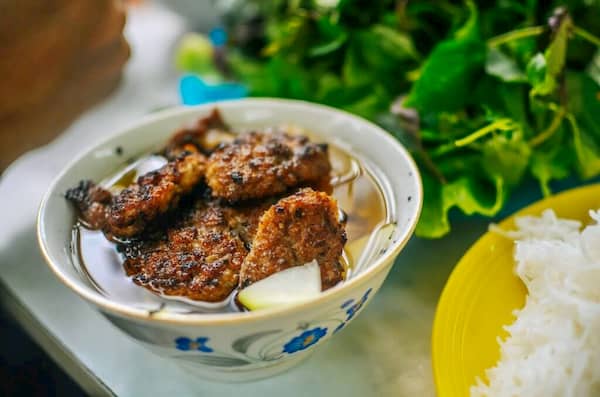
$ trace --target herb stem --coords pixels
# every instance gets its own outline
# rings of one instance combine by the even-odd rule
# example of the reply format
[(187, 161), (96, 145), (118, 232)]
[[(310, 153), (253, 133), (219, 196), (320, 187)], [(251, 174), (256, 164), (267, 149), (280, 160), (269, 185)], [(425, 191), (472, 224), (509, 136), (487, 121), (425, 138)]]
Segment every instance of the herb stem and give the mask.
[(501, 129), (503, 130), (508, 129), (512, 121), (507, 118), (503, 118), (505, 119), (500, 119), (484, 127), (479, 129), (465, 137), (457, 140), (453, 143), (457, 147), (462, 147), (470, 144), (484, 136), (496, 130)]
[(427, 152), (422, 146), (419, 151), (420, 151), (421, 157), (426, 167), (434, 176), (441, 184), (446, 184), (447, 182), (446, 178), (444, 176), (432, 160), (430, 156)]
[(537, 147), (551, 137), (556, 131), (559, 127), (562, 121), (566, 114), (565, 108), (561, 107), (555, 112), (554, 117), (549, 126), (543, 131), (539, 134), (534, 137), (528, 142), (531, 147)]
[(457, 148), (460, 148), (471, 144), (488, 134), (498, 130), (506, 130), (510, 129), (513, 123), (511, 119), (503, 118), (504, 119), (499, 119), (492, 123), (485, 126), (462, 138), (440, 146), (431, 152), (431, 157), (437, 157), (447, 153)]
[(600, 47), (600, 38), (597, 37), (591, 33), (579, 27), (575, 26), (574, 25), (573, 33), (583, 39), (599, 47)]
[(537, 36), (541, 34), (545, 31), (545, 26), (534, 26), (515, 30), (493, 37), (486, 42), (489, 47), (496, 47), (511, 41), (534, 36)]

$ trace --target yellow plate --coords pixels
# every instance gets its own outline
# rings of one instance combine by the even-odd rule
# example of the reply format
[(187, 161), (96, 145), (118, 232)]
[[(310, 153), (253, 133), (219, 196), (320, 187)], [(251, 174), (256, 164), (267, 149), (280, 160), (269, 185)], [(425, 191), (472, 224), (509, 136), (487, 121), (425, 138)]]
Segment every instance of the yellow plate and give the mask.
[[(514, 321), (513, 310), (521, 308), (525, 301), (526, 289), (519, 279), (513, 274), (513, 241), (489, 232), (481, 237), (467, 252), (459, 262), (450, 277), (442, 293), (437, 309), (433, 327), (432, 342), (432, 356), (434, 376), (439, 397), (461, 397), (469, 395), (469, 389), (477, 377), (484, 379), (485, 369), (494, 365), (499, 357), (498, 337), (506, 335), (502, 327)], [(543, 210), (551, 208), (561, 217), (589, 221), (588, 210), (600, 208), (600, 183), (567, 191), (540, 201), (518, 212), (499, 224), (503, 228), (514, 228), (514, 217), (526, 215), (539, 215)]]

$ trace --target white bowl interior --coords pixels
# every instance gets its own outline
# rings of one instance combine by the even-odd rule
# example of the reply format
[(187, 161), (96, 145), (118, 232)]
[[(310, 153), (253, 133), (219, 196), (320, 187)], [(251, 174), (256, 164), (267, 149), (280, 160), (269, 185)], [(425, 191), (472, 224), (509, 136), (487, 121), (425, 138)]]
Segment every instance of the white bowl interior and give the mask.
[[(361, 278), (371, 266), (377, 266), (410, 237), (420, 212), (422, 193), (420, 178), (416, 166), (404, 148), (386, 132), (373, 124), (347, 113), (330, 108), (298, 101), (267, 99), (246, 99), (188, 108), (178, 108), (160, 112), (145, 119), (134, 126), (113, 135), (72, 162), (54, 181), (41, 206), (38, 230), (41, 245), (53, 270), (79, 292), (99, 303), (111, 303), (91, 285), (74, 264), (70, 247), (76, 214), (64, 197), (66, 190), (74, 186), (82, 179), (101, 180), (123, 167), (127, 159), (134, 158), (163, 144), (174, 130), (205, 115), (217, 105), (226, 121), (235, 128), (246, 128), (287, 124), (293, 124), (313, 132), (325, 141), (341, 144), (365, 159), (375, 173), (380, 172), (384, 174), (386, 183), (382, 187), (391, 199), (390, 222), (395, 224), (378, 247), (377, 258), (353, 278)], [(109, 125), (106, 134), (110, 133)]]

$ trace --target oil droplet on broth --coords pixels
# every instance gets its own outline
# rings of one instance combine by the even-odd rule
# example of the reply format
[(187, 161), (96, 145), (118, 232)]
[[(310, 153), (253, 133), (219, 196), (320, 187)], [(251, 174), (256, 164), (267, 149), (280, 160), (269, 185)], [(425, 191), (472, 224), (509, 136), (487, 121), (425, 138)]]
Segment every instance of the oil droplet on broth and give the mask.
[(159, 169), (167, 163), (167, 159), (162, 156), (150, 154), (150, 155), (143, 156), (115, 174), (100, 183), (102, 185), (108, 187), (112, 194), (118, 194), (120, 191), (136, 181), (139, 176), (144, 175), (152, 171)]
[[(333, 195), (336, 199), (339, 207), (347, 215), (346, 230), (348, 240), (340, 259), (346, 270), (346, 279), (354, 276), (371, 256), (376, 248), (379, 233), (385, 224), (387, 213), (386, 201), (377, 179), (368, 169), (361, 159), (334, 143), (329, 143), (329, 150), (332, 172)], [(159, 296), (135, 284), (124, 272), (121, 255), (117, 252), (114, 244), (105, 238), (102, 232), (89, 230), (78, 224), (74, 239), (74, 263), (99, 291), (117, 301), (148, 310), (163, 310), (181, 313), (239, 311), (234, 301), (234, 292), (226, 301), (215, 303), (199, 302), (179, 297)], [(115, 193), (134, 181), (139, 175), (164, 165), (166, 159), (153, 155), (147, 155), (140, 158), (104, 181), (103, 185), (108, 187)], [(313, 142), (323, 141), (317, 136), (296, 127), (285, 126), (280, 128), (290, 133), (307, 135)]]

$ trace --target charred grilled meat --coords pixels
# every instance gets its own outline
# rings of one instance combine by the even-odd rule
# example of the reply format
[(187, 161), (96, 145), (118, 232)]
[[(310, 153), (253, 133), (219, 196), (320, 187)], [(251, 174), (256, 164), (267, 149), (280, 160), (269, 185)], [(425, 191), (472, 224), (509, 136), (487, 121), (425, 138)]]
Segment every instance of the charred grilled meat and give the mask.
[(183, 128), (175, 133), (168, 142), (164, 151), (164, 155), (169, 159), (175, 158), (186, 152), (200, 152), (207, 155), (211, 153), (217, 145), (225, 142), (229, 142), (233, 140), (235, 135), (230, 131), (230, 127), (223, 121), (218, 110), (215, 108), (208, 116), (201, 118), (193, 125), (189, 127)]
[(110, 236), (120, 239), (124, 239), (132, 237), (143, 232), (146, 226), (155, 220), (159, 216), (176, 207), (181, 197), (191, 192), (195, 186), (199, 184), (204, 175), (205, 165), (205, 157), (197, 152), (187, 155), (181, 156), (158, 169), (139, 177), (136, 182), (120, 192), (116, 196), (89, 181), (82, 181), (77, 187), (67, 191), (66, 198), (77, 206), (85, 223), (95, 229), (102, 229)]
[(238, 285), (240, 266), (249, 251), (242, 236), (251, 239), (260, 216), (264, 210), (265, 206), (248, 207), (240, 210), (230, 207), (226, 207), (215, 201), (206, 202), (198, 201), (192, 210), (179, 220), (161, 236), (155, 240), (145, 238), (135, 242), (121, 245), (120, 249), (125, 257), (124, 267), (127, 275), (131, 276), (134, 282), (151, 290), (168, 295), (184, 296), (190, 299), (211, 302), (223, 301)]
[[(87, 227), (103, 230), (108, 237), (118, 241), (117, 247), (123, 255), (125, 272), (137, 284), (157, 293), (208, 302), (224, 301), (236, 288), (242, 288), (282, 270), (316, 260), (321, 268), (322, 290), (330, 288), (342, 280), (346, 271), (339, 261), (346, 238), (343, 222), (339, 221), (336, 201), (326, 193), (303, 187), (308, 186), (329, 192), (330, 166), (327, 145), (311, 143), (307, 137), (279, 132), (251, 132), (237, 136), (231, 133), (216, 109), (192, 127), (178, 131), (170, 140), (162, 152), (170, 161), (163, 167), (141, 176), (132, 184), (115, 195), (89, 181), (84, 181), (66, 193), (66, 198), (76, 205)], [(303, 188), (290, 195), (297, 188)]]
[(105, 231), (120, 238), (128, 238), (143, 232), (145, 227), (159, 216), (176, 207), (181, 197), (191, 192), (195, 186), (199, 184), (204, 175), (206, 158), (201, 154), (194, 153), (179, 157), (157, 170), (141, 176), (138, 180), (115, 196), (108, 210)]
[(112, 200), (112, 195), (108, 190), (96, 185), (90, 180), (81, 180), (77, 186), (68, 190), (65, 195), (66, 199), (74, 204), (78, 209), (80, 213), (80, 217), (87, 226), (92, 229), (104, 229), (106, 221), (106, 210)]
[(332, 287), (343, 279), (345, 270), (339, 260), (346, 240), (344, 225), (340, 223), (337, 204), (333, 198), (322, 192), (317, 192), (309, 188), (305, 188), (294, 194), (280, 200), (261, 217), (252, 247), (241, 268), (240, 287), (243, 288), (272, 274), (290, 267), (302, 265), (313, 260), (317, 260), (321, 271), (322, 289), (325, 290)]
[(214, 197), (219, 197), (231, 202), (267, 197), (282, 193), (292, 187), (323, 184), (323, 180), (328, 181), (330, 176), (331, 166), (328, 158), (327, 145), (311, 143), (306, 136), (295, 136), (282, 133), (264, 133), (252, 132), (238, 136), (232, 143), (220, 146), (210, 155), (207, 166), (206, 178)]

